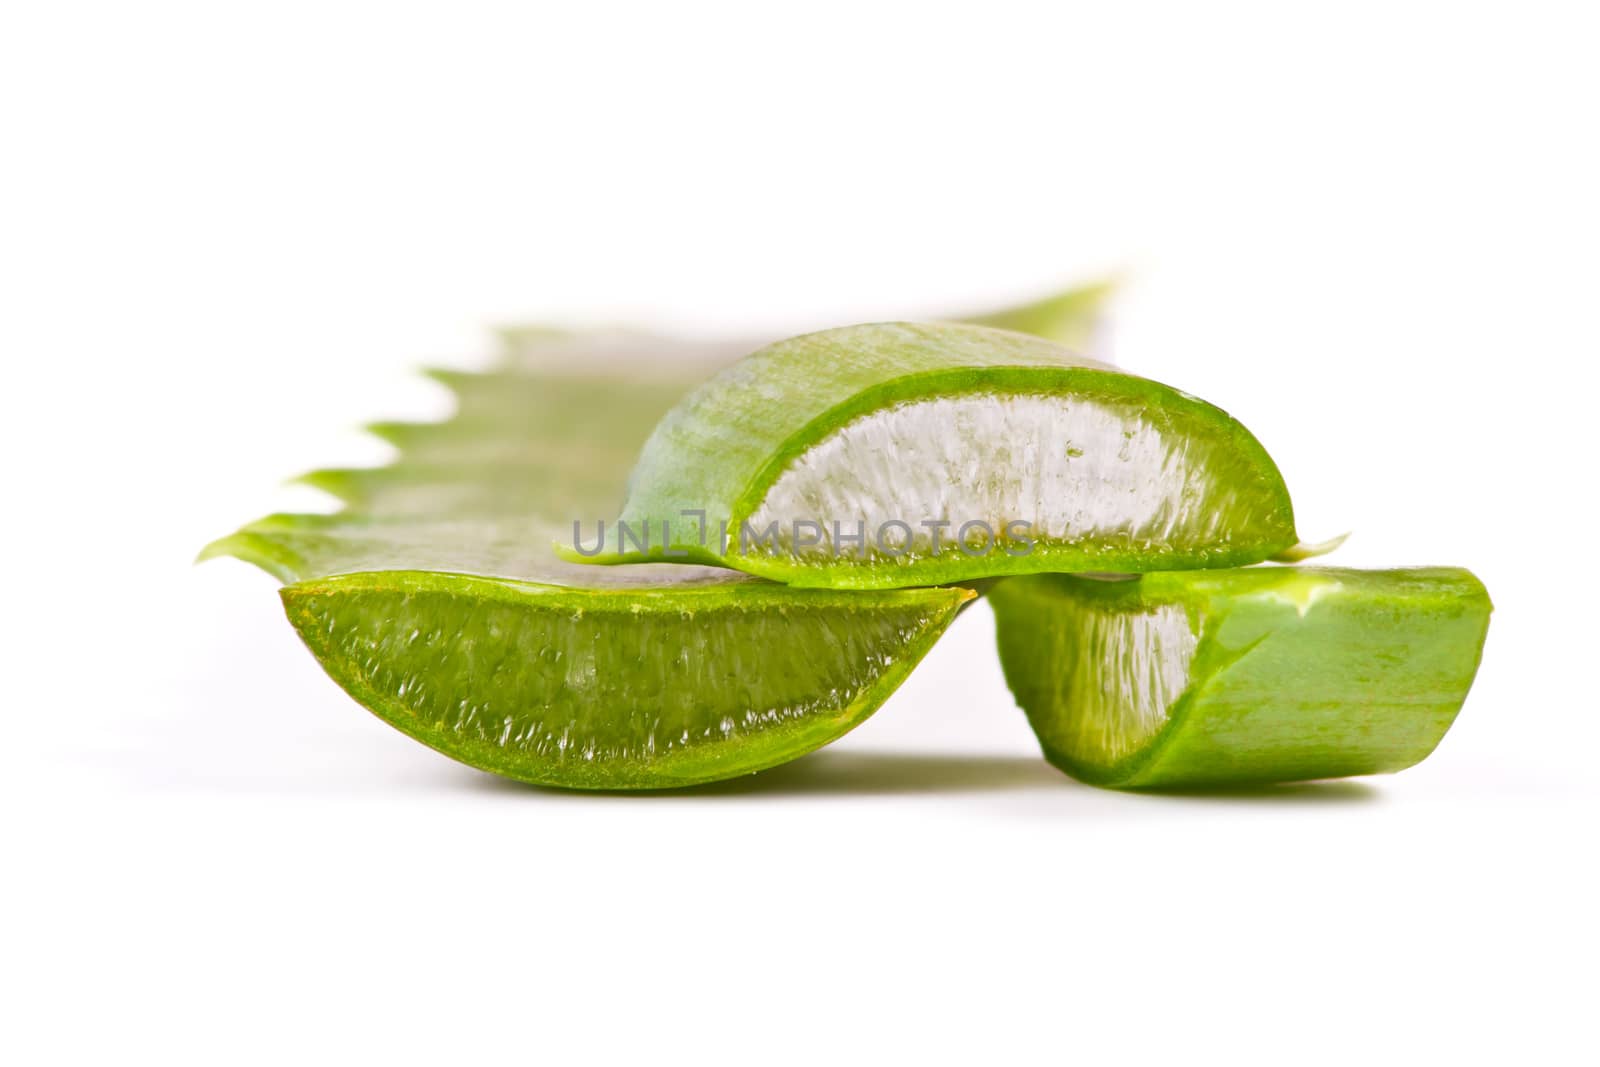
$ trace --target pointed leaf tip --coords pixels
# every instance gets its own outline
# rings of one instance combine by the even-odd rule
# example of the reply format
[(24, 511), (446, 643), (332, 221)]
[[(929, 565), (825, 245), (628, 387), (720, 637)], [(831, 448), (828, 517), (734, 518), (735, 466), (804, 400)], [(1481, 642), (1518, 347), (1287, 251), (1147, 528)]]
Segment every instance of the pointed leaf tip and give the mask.
[(1300, 542), (1271, 557), (1271, 562), (1286, 563), (1295, 563), (1329, 554), (1338, 549), (1351, 535), (1351, 530), (1330, 539), (1315, 543)]

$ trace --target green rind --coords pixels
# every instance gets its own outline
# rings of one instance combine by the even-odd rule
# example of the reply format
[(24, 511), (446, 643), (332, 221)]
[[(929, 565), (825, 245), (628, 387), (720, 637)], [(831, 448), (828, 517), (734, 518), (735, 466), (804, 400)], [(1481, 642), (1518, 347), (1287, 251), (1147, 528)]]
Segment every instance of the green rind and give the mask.
[[(646, 552), (609, 550), (587, 558), (568, 548), (562, 554), (574, 562), (613, 564), (663, 557), (668, 548), (697, 563), (729, 566), (796, 586), (871, 589), (940, 584), (997, 576), (1046, 572), (1210, 568), (1256, 563), (1296, 544), (1292, 504), (1276, 464), (1252, 434), (1226, 412), (1170, 387), (1118, 371), (1038, 338), (1000, 330), (953, 324), (882, 323), (824, 331), (772, 345), (725, 370), (685, 398), (655, 429), (634, 469), (620, 522), (656, 537)], [(1221, 541), (1184, 550), (1162, 545), (1037, 543), (1026, 555), (994, 552), (975, 558), (956, 552), (892, 562), (837, 559), (820, 563), (785, 554), (739, 553), (736, 534), (783, 471), (818, 442), (859, 416), (902, 401), (981, 392), (1032, 393), (1106, 399), (1145, 405), (1146, 416), (1171, 425), (1183, 421), (1226, 446), (1237, 469), (1226, 473), (1231, 487), (1254, 494), (1257, 508), (1250, 521)], [(688, 514), (705, 513), (705, 532)], [(851, 521), (854, 516), (806, 516)], [(727, 544), (718, 543), (723, 529), (730, 532)]]
[[(360, 703), (396, 729), (464, 764), (528, 783), (583, 790), (641, 790), (677, 788), (744, 775), (786, 762), (835, 740), (867, 718), (913, 669), (972, 593), (957, 589), (910, 590), (866, 595), (795, 591), (762, 583), (628, 591), (594, 591), (419, 572), (377, 572), (289, 585), (280, 592), (288, 618), (331, 677)], [(647, 759), (588, 761), (578, 753), (557, 755), (519, 750), (470, 736), (428, 716), (421, 693), (443, 676), (462, 679), (448, 697), (466, 707), (488, 707), (506, 699), (505, 687), (496, 684), (502, 669), (484, 670), (482, 664), (510, 664), (515, 672), (527, 651), (517, 640), (518, 625), (499, 612), (493, 625), (482, 624), (493, 607), (510, 607), (513, 617), (541, 615), (557, 625), (577, 625), (574, 619), (615, 616), (610, 626), (627, 628), (643, 613), (691, 627), (710, 613), (736, 617), (792, 612), (891, 613), (915, 618), (915, 637), (869, 658), (866, 682), (853, 692), (840, 693), (822, 680), (794, 677), (792, 699), (831, 701), (826, 711), (727, 739), (718, 738)], [(395, 686), (395, 659), (384, 655), (387, 631), (422, 597), (442, 598), (460, 611), (459, 625), (449, 646), (432, 648), (446, 668)], [(620, 720), (648, 713), (648, 692), (632, 707), (606, 710)], [(739, 662), (741, 648), (709, 649), (710, 661)], [(707, 708), (709, 722), (729, 710)], [(413, 631), (409, 640), (428, 642), (431, 636)], [(447, 613), (430, 607), (426, 613), (431, 620)], [(329, 626), (335, 615), (354, 623)]]
[[(1460, 711), (1480, 661), (1492, 605), (1482, 584), (1466, 569), (1440, 568), (1381, 571), (1274, 567), (1243, 570), (1146, 574), (1134, 582), (1104, 582), (1058, 575), (1009, 579), (991, 589), (1002, 667), (1050, 762), (1087, 783), (1125, 789), (1211, 788), (1394, 772), (1416, 764), (1433, 751)], [(1054, 672), (1072, 668), (1073, 615), (1083, 611), (1143, 611), (1162, 604), (1183, 604), (1199, 638), (1187, 688), (1169, 710), (1166, 724), (1133, 754), (1109, 764), (1085, 760), (1051, 743), (1074, 710), (1055, 701)]]

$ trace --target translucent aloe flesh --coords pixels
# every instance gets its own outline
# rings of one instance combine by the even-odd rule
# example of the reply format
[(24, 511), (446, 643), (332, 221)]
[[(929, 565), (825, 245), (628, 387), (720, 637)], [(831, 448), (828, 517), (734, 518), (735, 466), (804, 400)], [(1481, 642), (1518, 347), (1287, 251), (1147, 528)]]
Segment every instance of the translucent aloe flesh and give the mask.
[(1454, 720), (1474, 679), (1492, 608), (1484, 587), (1469, 571), (1453, 568), (1366, 571), (1332, 568), (1266, 567), (1234, 570), (1154, 573), (1122, 582), (1052, 574), (1004, 580), (990, 591), (1004, 673), (1050, 761), (1084, 782), (1124, 788), (1182, 788), (1305, 780), (1394, 771), (1413, 765), (1432, 752)]
[[(314, 471), (300, 480), (336, 495), (346, 506), (335, 514), (277, 514), (208, 545), (201, 558), (229, 555), (257, 564), (287, 584), (280, 593), (289, 619), (329, 675), (375, 715), (411, 736), (469, 765), (525, 781), (572, 788), (619, 789), (672, 787), (728, 778), (784, 762), (828, 743), (864, 719), (893, 691), (973, 594), (962, 589), (921, 589), (853, 596), (786, 588), (719, 568), (651, 564), (603, 569), (564, 563), (551, 549), (577, 516), (612, 513), (622, 496), (626, 473), (653, 426), (692, 385), (751, 349), (749, 345), (699, 343), (634, 334), (508, 331), (506, 359), (491, 373), (430, 372), (457, 396), (457, 414), (441, 423), (378, 423), (370, 428), (400, 453), (389, 467)], [(1075, 300), (1032, 313), (1037, 326), (1065, 337), (1082, 330), (1074, 316), (1093, 314), (1095, 301)]]
[(865, 604), (848, 594), (793, 591), (763, 582), (602, 591), (419, 572), (379, 572), (308, 581), (284, 587), (283, 599), (289, 618), (330, 675), (377, 716), (427, 745), (474, 766), (520, 780), (569, 788), (628, 789), (689, 785), (759, 771), (825, 745), (864, 720), (906, 676), (971, 594), (960, 590), (913, 590), (881, 595)]
[(629, 481), (628, 502), (609, 534), (595, 523), (564, 552), (569, 559), (608, 563), (664, 557), (731, 567), (801, 587), (895, 588), (1046, 571), (1136, 571), (1234, 566), (1264, 560), (1296, 544), (1291, 502), (1278, 470), (1257, 440), (1226, 412), (1184, 393), (1082, 357), (1048, 340), (1011, 331), (964, 324), (881, 323), (825, 331), (774, 344), (722, 371), (674, 407), (651, 436)]

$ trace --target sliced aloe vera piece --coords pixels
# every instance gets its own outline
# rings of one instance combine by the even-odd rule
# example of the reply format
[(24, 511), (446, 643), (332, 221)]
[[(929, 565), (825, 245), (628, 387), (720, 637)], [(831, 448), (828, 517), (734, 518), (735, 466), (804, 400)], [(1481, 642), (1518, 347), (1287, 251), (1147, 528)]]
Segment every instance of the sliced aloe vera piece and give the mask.
[(999, 581), (991, 591), (1004, 674), (1052, 763), (1085, 782), (1123, 788), (1188, 788), (1293, 781), (1397, 771), (1426, 758), (1452, 723), (1475, 677), (1492, 607), (1483, 585), (1467, 570), (1448, 568), (1371, 571), (1330, 568), (1266, 567), (1231, 570), (1155, 573), (1117, 582), (1057, 574)]
[(798, 591), (762, 582), (602, 591), (429, 573), (383, 572), (309, 581), (283, 589), (288, 617), (331, 676), (379, 717), (414, 738), (468, 764), (523, 781), (570, 788), (631, 789), (671, 787), (728, 778), (779, 764), (834, 740), (866, 718), (905, 677), (972, 593), (962, 590), (910, 590), (862, 597), (826, 591)]
[(577, 515), (609, 513), (621, 499), (626, 472), (655, 423), (693, 384), (750, 349), (751, 345), (692, 342), (636, 334), (517, 330), (506, 333), (507, 356), (491, 373), (430, 372), (456, 395), (457, 412), (444, 423), (377, 423), (371, 430), (398, 449), (398, 461), (383, 468), (315, 471), (300, 480), (332, 493), (346, 505), (338, 514), (280, 514), (261, 519), (207, 547), (201, 558), (229, 555), (257, 564), (286, 583), (281, 595), (289, 618), (328, 673), (365, 707), (414, 738), (470, 765), (526, 781), (576, 788), (658, 788), (727, 778), (786, 761), (832, 740), (868, 716), (903, 679), (972, 594), (962, 589), (930, 589), (856, 597), (788, 589), (719, 568), (647, 564), (603, 570), (562, 562), (550, 548)]
[(1297, 544), (1290, 500), (1278, 470), (1257, 440), (1227, 413), (1178, 390), (1118, 371), (1035, 336), (971, 325), (886, 323), (836, 329), (779, 342), (722, 371), (673, 408), (651, 436), (632, 475), (621, 519), (604, 542), (597, 523), (564, 552), (570, 559), (609, 563), (670, 556), (734, 568), (798, 586), (892, 588), (1043, 571), (1137, 571), (1231, 566), (1260, 561)]

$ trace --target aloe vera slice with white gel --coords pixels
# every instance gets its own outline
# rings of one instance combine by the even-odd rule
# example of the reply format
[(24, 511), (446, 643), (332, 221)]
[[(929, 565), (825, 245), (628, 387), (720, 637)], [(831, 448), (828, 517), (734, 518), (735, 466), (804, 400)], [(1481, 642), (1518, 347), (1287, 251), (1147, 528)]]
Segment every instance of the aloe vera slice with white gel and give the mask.
[(1484, 587), (1470, 572), (1453, 567), (1366, 571), (1335, 568), (1263, 567), (1234, 570), (1154, 573), (1118, 582), (1057, 574), (1002, 580), (990, 590), (1004, 675), (1052, 763), (1085, 782), (1121, 788), (1197, 788), (1328, 778), (1402, 770), (1429, 755), (1451, 725), (1474, 679), (1492, 608)]
[(1136, 571), (1234, 566), (1264, 560), (1296, 544), (1291, 503), (1281, 475), (1260, 443), (1227, 413), (1190, 395), (1086, 358), (1038, 337), (975, 325), (882, 323), (823, 331), (771, 345), (726, 369), (684, 399), (655, 428), (630, 478), (627, 502), (608, 535), (597, 522), (565, 549), (568, 559), (607, 563), (663, 559), (727, 566), (797, 586), (873, 589), (939, 584), (1042, 571)]

